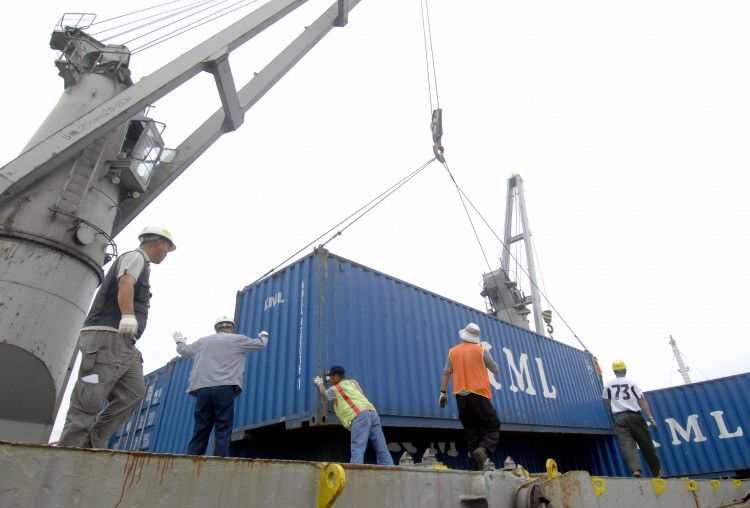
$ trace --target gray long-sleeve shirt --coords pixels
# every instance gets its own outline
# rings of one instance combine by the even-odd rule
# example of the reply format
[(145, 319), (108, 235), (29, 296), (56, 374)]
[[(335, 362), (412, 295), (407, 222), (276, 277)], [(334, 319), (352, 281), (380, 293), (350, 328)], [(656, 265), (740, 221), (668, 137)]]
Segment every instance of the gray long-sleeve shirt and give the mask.
[(190, 344), (178, 343), (175, 350), (182, 356), (188, 358), (194, 358), (194, 363), (190, 378), (188, 393), (192, 394), (200, 388), (229, 385), (237, 386), (237, 392), (241, 392), (246, 362), (246, 354), (264, 348), (267, 343), (267, 337), (254, 339), (243, 335), (220, 332), (202, 338)]

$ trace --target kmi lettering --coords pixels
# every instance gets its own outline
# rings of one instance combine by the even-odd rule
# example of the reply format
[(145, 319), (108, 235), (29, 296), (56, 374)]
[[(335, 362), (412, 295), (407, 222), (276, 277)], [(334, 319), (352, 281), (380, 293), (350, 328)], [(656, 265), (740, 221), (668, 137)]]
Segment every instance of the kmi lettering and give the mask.
[(285, 302), (282, 292), (279, 292), (274, 295), (266, 298), (264, 304), (264, 311), (277, 305)]

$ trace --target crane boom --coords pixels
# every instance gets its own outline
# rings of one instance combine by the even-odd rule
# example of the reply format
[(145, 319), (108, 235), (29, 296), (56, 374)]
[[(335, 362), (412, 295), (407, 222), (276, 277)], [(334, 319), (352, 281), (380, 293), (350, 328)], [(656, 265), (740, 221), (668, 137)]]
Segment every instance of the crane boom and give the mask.
[[(0, 440), (47, 443), (75, 359), (78, 334), (95, 291), (103, 276), (102, 266), (114, 253), (113, 238), (225, 133), (241, 127), (246, 112), (333, 28), (347, 25), (349, 11), (361, 0), (337, 0), (240, 90), (235, 86), (228, 55), (308, 0), (272, 0), (134, 84), (128, 68), (131, 52), (124, 46), (102, 44), (73, 26), (53, 31), (51, 45), (65, 56), (55, 63), (65, 81), (65, 94), (18, 157), (0, 169), (0, 295), (0, 386)], [(202, 72), (213, 74), (222, 106), (179, 144), (174, 158), (168, 162), (160, 135), (163, 125), (143, 115), (147, 108)]]

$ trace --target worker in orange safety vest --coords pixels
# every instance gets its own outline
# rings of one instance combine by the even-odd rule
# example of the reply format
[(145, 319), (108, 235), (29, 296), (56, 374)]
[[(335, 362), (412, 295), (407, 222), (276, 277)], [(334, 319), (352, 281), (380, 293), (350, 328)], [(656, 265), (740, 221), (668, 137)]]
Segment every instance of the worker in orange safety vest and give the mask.
[(450, 349), (443, 373), (439, 402), (441, 408), (447, 404), (447, 389), (451, 376), (454, 375), (454, 393), (462, 426), (466, 432), (470, 455), (474, 460), (479, 470), (495, 468), (491, 457), (499, 442), (500, 421), (491, 401), (492, 395), (487, 370), (497, 374), (499, 369), (487, 350), (480, 343), (480, 329), (475, 323), (469, 323), (465, 328), (459, 331), (459, 335), (462, 340), (460, 344)]

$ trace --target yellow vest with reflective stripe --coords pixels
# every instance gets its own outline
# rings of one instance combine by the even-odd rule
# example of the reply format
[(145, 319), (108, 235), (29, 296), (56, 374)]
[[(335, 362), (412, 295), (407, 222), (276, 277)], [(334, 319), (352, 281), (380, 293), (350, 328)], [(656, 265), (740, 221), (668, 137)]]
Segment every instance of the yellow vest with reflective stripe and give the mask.
[(374, 406), (369, 402), (356, 381), (345, 379), (332, 387), (336, 396), (334, 403), (334, 410), (338, 418), (347, 430), (351, 430), (351, 422), (360, 412), (368, 410), (375, 410)]

